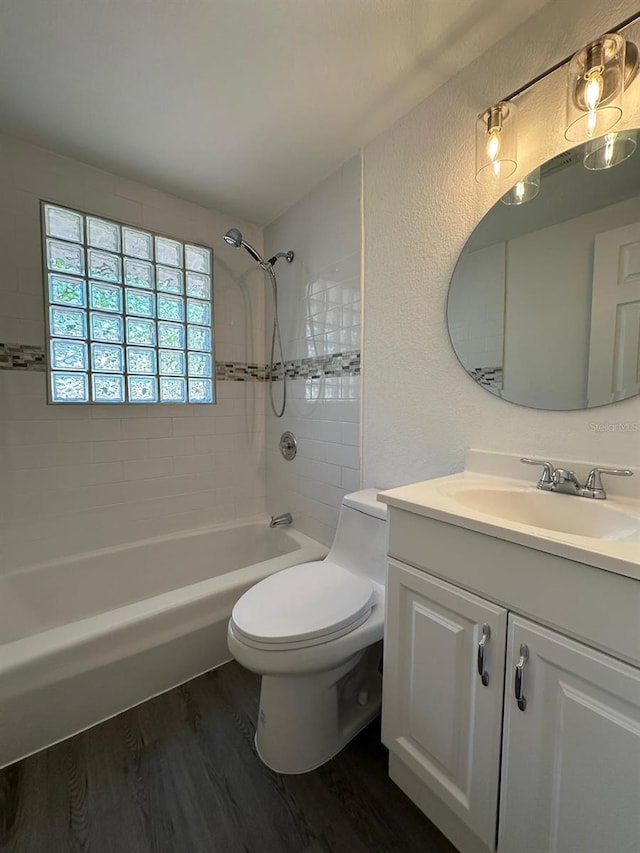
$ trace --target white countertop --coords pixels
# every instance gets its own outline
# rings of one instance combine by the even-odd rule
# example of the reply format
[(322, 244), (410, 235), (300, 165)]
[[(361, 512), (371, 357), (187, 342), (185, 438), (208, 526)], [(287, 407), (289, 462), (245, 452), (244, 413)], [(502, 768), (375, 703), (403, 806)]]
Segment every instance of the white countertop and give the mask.
[[(460, 473), (395, 488), (379, 493), (378, 500), (390, 506), (518, 544), (629, 577), (640, 580), (640, 541), (621, 538), (600, 538), (571, 534), (514, 521), (467, 507), (455, 499), (456, 492), (471, 489), (507, 490), (521, 492), (536, 492), (536, 481), (499, 476), (468, 470)], [(617, 495), (595, 503), (603, 505), (603, 509), (613, 508), (640, 519), (640, 499)], [(592, 499), (539, 491), (541, 498), (551, 501), (591, 501)], [(471, 451), (467, 458), (472, 457), (478, 451)]]

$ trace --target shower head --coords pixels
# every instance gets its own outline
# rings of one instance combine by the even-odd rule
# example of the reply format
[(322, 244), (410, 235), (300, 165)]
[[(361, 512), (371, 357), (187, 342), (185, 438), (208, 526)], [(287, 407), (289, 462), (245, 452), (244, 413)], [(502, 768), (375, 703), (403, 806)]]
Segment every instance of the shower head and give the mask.
[(225, 234), (224, 239), (226, 243), (236, 248), (243, 247), (251, 256), (264, 270), (268, 270), (269, 266), (257, 250), (243, 239), (242, 233), (237, 228), (232, 228)]
[(244, 240), (241, 232), (237, 228), (232, 228), (223, 236), (226, 243), (236, 248), (243, 247), (251, 256), (265, 271), (269, 271), (273, 266), (279, 257), (285, 257), (288, 263), (292, 262), (295, 254), (291, 251), (284, 253), (279, 253), (275, 255), (266, 262), (256, 249)]
[(240, 231), (236, 228), (232, 228), (225, 234), (224, 238), (225, 242), (234, 247), (239, 248), (242, 244), (242, 235)]

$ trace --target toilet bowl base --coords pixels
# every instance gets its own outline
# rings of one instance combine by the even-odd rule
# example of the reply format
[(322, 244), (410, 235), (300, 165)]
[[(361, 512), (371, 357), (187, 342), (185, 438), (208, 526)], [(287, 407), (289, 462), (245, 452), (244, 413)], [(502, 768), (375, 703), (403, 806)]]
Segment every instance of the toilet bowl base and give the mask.
[(382, 680), (380, 669), (382, 646), (380, 642), (361, 651), (333, 669), (307, 676), (280, 676), (266, 675), (262, 677), (259, 714), (255, 740), (256, 750), (262, 761), (275, 772), (286, 774), (298, 774), (314, 770), (336, 755), (357, 733), (376, 717), (380, 710)]

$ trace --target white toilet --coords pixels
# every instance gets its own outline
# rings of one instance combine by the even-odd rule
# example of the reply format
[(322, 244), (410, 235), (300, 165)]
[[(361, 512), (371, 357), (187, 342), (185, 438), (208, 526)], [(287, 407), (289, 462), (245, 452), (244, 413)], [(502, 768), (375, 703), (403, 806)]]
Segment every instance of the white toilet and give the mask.
[(385, 603), (386, 541), (386, 506), (376, 501), (376, 489), (367, 489), (344, 496), (334, 541), (326, 560), (300, 564), (270, 576), (247, 591), (234, 606), (228, 629), (228, 642), (231, 653), (246, 668), (262, 675), (259, 716), (255, 742), (262, 761), (279, 773), (303, 773), (314, 769), (334, 756), (361, 729), (379, 713), (381, 702), (381, 661)]

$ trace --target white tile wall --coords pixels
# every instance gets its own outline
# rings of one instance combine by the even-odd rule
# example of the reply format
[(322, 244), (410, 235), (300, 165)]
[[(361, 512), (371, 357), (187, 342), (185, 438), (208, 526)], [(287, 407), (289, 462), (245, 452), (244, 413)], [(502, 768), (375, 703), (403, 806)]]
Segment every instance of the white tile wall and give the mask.
[[(360, 157), (356, 155), (265, 230), (266, 255), (291, 249), (296, 253), (294, 262), (287, 266), (281, 259), (276, 266), (279, 289), (280, 320), (286, 359), (296, 359), (360, 349), (360, 278), (361, 272)], [(282, 419), (274, 418), (267, 401), (266, 430), (267, 509), (272, 514), (291, 511), (300, 530), (328, 545), (332, 542), (343, 494), (360, 487), (360, 376), (347, 377), (289, 381), (287, 411)], [(292, 463), (284, 460), (278, 449), (279, 435), (285, 430), (292, 430), (298, 439), (298, 455)], [(269, 337), (271, 328), (271, 302), (267, 298), (266, 329)], [(276, 400), (280, 399), (280, 386), (276, 383)]]
[(218, 383), (218, 402), (214, 418), (201, 407), (188, 417), (183, 406), (153, 406), (100, 408), (93, 406), (68, 408), (45, 405), (45, 374), (0, 370), (0, 465), (2, 484), (0, 491), (0, 565), (3, 570), (169, 532), (250, 516), (264, 511), (263, 419), (264, 383)]
[[(0, 571), (171, 531), (252, 515), (264, 510), (264, 384), (255, 382), (218, 382), (216, 406), (46, 406), (45, 373), (0, 370)], [(214, 248), (214, 301), (216, 356), (219, 360), (264, 361), (264, 281), (248, 256), (223, 244), (222, 234), (235, 225), (259, 248), (263, 247), (261, 231), (253, 225), (0, 135), (0, 342), (42, 345), (44, 341), (39, 199), (43, 198), (206, 244)]]

